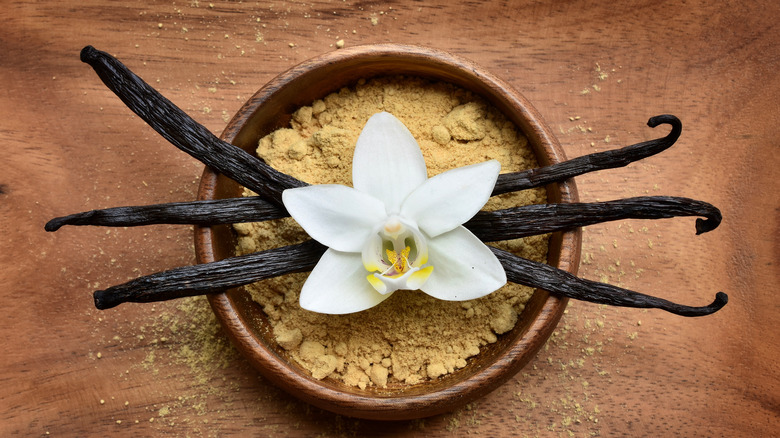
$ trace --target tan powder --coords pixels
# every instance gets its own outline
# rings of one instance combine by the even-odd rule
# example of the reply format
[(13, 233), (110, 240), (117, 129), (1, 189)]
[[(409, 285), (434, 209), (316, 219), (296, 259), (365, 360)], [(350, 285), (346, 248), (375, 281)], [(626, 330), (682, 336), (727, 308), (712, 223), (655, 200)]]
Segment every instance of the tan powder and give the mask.
[[(299, 292), (308, 274), (300, 273), (267, 280), (248, 286), (248, 290), (267, 315), (277, 342), (293, 359), (319, 379), (329, 377), (359, 388), (417, 383), (446, 375), (467, 365), (467, 359), (478, 354), (481, 346), (497, 341), (497, 336), (512, 329), (533, 291), (527, 287), (510, 284), (481, 299), (463, 302), (447, 302), (434, 299), (419, 291), (400, 291), (374, 308), (351, 315), (324, 315), (302, 310), (299, 305)], [(277, 130), (260, 140), (257, 153), (273, 167), (310, 183), (333, 183), (351, 185), (351, 162), (357, 137), (370, 116), (381, 111), (390, 112), (407, 126), (419, 143), (431, 177), (449, 169), (492, 159), (500, 161), (504, 173), (538, 166), (525, 138), (514, 125), (477, 95), (449, 84), (410, 77), (394, 77), (359, 81), (354, 87), (345, 88), (298, 110), (293, 116), (290, 128)], [(237, 252), (243, 254), (305, 241), (309, 237), (291, 218), (265, 222), (234, 225), (239, 237)], [(536, 261), (546, 261), (548, 235), (497, 243), (494, 245)], [(493, 197), (484, 209), (491, 210), (548, 201), (543, 188)]]

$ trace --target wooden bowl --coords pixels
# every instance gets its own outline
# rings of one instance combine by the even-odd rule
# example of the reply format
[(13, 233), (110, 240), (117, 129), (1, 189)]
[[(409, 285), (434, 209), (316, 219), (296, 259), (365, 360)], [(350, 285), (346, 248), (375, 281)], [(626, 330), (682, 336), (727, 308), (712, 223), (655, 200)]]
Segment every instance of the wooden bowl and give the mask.
[[(360, 389), (346, 386), (334, 380), (316, 380), (305, 370), (291, 361), (273, 339), (272, 331), (261, 308), (240, 288), (208, 296), (212, 308), (227, 334), (238, 349), (266, 378), (291, 394), (323, 409), (350, 416), (370, 419), (393, 420), (420, 418), (452, 410), (488, 393), (513, 376), (532, 359), (553, 331), (564, 311), (567, 300), (536, 289), (513, 330), (500, 336), (498, 342), (488, 345), (463, 368), (447, 376), (415, 385)], [(363, 78), (399, 74), (422, 77), (448, 82), (478, 94), (500, 110), (525, 133), (541, 165), (547, 165), (565, 160), (564, 153), (549, 129), (528, 101), (506, 84), (470, 62), (440, 51), (412, 46), (388, 44), (355, 47), (328, 53), (305, 62), (278, 76), (249, 99), (228, 124), (221, 137), (253, 154), (260, 138), (278, 128), (288, 126), (293, 111)], [(230, 225), (206, 228), (195, 227), (195, 244), (198, 263), (206, 263), (234, 255), (236, 238)], [(550, 240), (548, 263), (575, 274), (579, 264), (581, 237), (579, 231), (554, 234)], [(209, 199), (241, 196), (241, 190), (237, 183), (206, 168), (201, 181), (198, 199)], [(573, 181), (547, 186), (549, 203), (576, 202), (577, 194)]]

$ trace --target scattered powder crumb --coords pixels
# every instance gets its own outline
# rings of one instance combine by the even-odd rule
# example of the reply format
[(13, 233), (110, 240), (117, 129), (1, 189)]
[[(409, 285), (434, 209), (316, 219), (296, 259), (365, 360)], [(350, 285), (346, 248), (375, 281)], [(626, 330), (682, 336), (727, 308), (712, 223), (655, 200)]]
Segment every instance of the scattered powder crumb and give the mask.
[(601, 67), (597, 62), (595, 71), (599, 80), (604, 80), (608, 77), (608, 73), (601, 68)]
[[(444, 376), (466, 366), (467, 359), (478, 354), (481, 347), (497, 341), (497, 336), (512, 329), (532, 292), (531, 288), (511, 284), (484, 298), (467, 302), (439, 301), (419, 291), (399, 291), (380, 305), (366, 311), (348, 315), (323, 315), (302, 310), (298, 303), (300, 289), (308, 274), (300, 273), (267, 280), (248, 286), (248, 290), (267, 315), (275, 341), (316, 379), (331, 378), (356, 387), (398, 387)], [(358, 134), (370, 116), (381, 111), (391, 112), (405, 124), (419, 142), (431, 177), (451, 168), (493, 159), (500, 161), (504, 173), (538, 166), (526, 139), (514, 124), (476, 95), (448, 84), (407, 77), (363, 80), (296, 111), (288, 128), (280, 129), (259, 140), (258, 154), (273, 167), (310, 183), (333, 183), (351, 185), (351, 160)], [(303, 241), (308, 237), (293, 220), (288, 218), (262, 223), (235, 224), (238, 237), (237, 252), (243, 254)], [(548, 235), (503, 242), (496, 245), (530, 259), (546, 261)], [(488, 210), (546, 202), (546, 193), (542, 188), (494, 197), (486, 206)]]
[[(138, 415), (144, 411), (152, 415), (149, 421), (157, 424), (154, 419), (158, 419), (159, 427), (171, 427), (174, 423), (191, 421), (195, 416), (220, 414), (224, 411), (207, 408), (208, 402), (224, 403), (233, 401), (232, 390), (223, 378), (223, 370), (237, 358), (238, 354), (221, 331), (219, 324), (204, 297), (192, 297), (168, 303), (150, 306), (145, 317), (127, 322), (138, 334), (127, 339), (118, 335), (105, 338), (110, 344), (129, 349), (142, 348), (144, 353), (136, 364), (129, 364), (128, 368), (118, 374), (119, 381), (127, 381), (132, 368), (151, 375), (151, 379), (187, 378), (187, 387), (194, 391), (186, 394), (162, 389), (169, 386), (154, 386), (149, 392), (163, 402), (157, 405), (150, 405), (145, 402), (131, 404), (129, 400), (122, 400), (120, 406), (130, 415)], [(108, 399), (99, 399), (100, 406), (106, 406), (116, 400), (113, 396)], [(132, 418), (122, 419), (122, 424), (127, 424)], [(121, 332), (126, 334), (130, 327), (123, 327)]]
[(344, 47), (345, 45), (345, 41), (343, 39), (339, 39), (336, 43), (336, 47), (339, 48), (339, 49)]

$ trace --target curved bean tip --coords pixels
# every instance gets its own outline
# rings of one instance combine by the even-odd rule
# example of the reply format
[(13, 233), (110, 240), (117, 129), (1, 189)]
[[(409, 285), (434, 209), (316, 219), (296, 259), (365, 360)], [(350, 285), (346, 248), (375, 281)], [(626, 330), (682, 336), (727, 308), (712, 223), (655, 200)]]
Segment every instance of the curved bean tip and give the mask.
[(681, 129), (682, 125), (681, 121), (676, 116), (668, 114), (664, 114), (662, 115), (654, 116), (649, 119), (647, 123), (648, 127), (654, 128), (661, 124), (671, 124), (675, 128)]
[(699, 218), (696, 219), (695, 227), (696, 229), (696, 235), (698, 235), (711, 231), (715, 229), (720, 225), (721, 221), (718, 218), (710, 217), (705, 219)]

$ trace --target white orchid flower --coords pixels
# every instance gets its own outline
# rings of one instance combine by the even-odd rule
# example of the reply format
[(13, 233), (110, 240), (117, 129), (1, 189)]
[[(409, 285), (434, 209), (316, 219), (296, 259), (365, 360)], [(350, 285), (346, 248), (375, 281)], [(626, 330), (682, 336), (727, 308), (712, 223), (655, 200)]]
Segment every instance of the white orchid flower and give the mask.
[(304, 309), (327, 314), (343, 314), (361, 311), (379, 304), (398, 290), (420, 290), (438, 299), (455, 301), (475, 299), (491, 293), (506, 283), (506, 275), (501, 264), (487, 246), (462, 225), (479, 211), (490, 197), (500, 170), (500, 164), (494, 160), (450, 170), (428, 179), (426, 165), (417, 142), (407, 128), (391, 114), (382, 112), (370, 117), (358, 139), (353, 158), (353, 188), (340, 185), (315, 185), (285, 190), (282, 199), (289, 213), (311, 237), (328, 248), (307, 279), (301, 291), (300, 304)]

